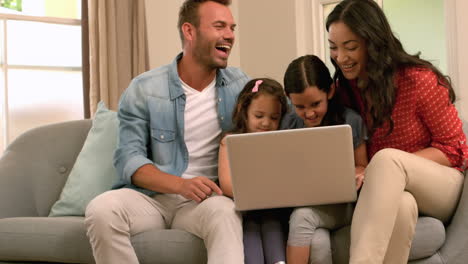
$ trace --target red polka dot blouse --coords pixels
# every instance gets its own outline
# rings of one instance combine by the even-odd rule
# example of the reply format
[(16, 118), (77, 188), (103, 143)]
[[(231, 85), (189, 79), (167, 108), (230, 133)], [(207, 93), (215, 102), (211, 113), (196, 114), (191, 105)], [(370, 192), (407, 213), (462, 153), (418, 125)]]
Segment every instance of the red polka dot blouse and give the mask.
[[(398, 72), (395, 79), (397, 87), (395, 104), (392, 113), (392, 118), (394, 122), (394, 128), (391, 134), (387, 135), (389, 127), (388, 122), (376, 129), (369, 142), (367, 142), (369, 159), (378, 151), (385, 148), (394, 148), (412, 153), (428, 147), (433, 147), (442, 151), (454, 167), (461, 171), (465, 170), (468, 165), (468, 148), (465, 135), (462, 128), (462, 124), (455, 107), (449, 100), (448, 89), (439, 84), (436, 75), (428, 69), (409, 67)], [(338, 91), (339, 95), (345, 104), (356, 109), (366, 121), (366, 107), (360, 95), (359, 89), (354, 83), (352, 92), (357, 102), (351, 103), (347, 93)]]

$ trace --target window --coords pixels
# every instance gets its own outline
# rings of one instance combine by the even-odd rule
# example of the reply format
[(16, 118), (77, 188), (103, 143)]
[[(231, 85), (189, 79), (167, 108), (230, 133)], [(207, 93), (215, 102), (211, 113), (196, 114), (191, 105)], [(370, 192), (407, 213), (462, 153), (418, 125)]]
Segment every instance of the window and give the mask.
[(0, 0), (0, 115), (1, 119), (0, 128), (0, 153), (19, 135), (27, 130), (42, 125), (70, 120), (83, 118), (83, 97), (81, 61), (81, 0)]

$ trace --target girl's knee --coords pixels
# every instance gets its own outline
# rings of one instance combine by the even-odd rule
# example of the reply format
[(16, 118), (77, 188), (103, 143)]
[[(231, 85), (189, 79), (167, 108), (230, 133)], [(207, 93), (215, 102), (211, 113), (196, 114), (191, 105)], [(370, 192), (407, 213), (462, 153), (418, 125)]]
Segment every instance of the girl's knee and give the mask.
[(291, 215), (289, 223), (290, 223), (290, 230), (304, 229), (308, 229), (312, 231), (313, 232), (317, 227), (319, 223), (318, 217), (315, 213), (313, 209), (309, 207), (304, 207), (300, 208), (295, 208)]

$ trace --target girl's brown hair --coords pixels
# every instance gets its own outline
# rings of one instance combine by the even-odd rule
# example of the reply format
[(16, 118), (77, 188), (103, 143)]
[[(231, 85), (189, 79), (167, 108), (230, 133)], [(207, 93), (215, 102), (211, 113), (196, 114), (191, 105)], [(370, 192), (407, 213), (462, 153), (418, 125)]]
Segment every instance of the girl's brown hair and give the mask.
[[(292, 93), (302, 94), (307, 88), (315, 86), (316, 87), (327, 94), (330, 94), (333, 81), (328, 69), (321, 59), (314, 55), (304, 55), (294, 60), (289, 64), (284, 77), (284, 86), (287, 97)], [(334, 96), (328, 100), (328, 107), (327, 112), (321, 124), (322, 126), (343, 124), (345, 120), (343, 115), (345, 110), (343, 105), (339, 103), (336, 96)]]
[[(248, 82), (240, 93), (237, 99), (236, 108), (234, 109), (232, 118), (233, 122), (233, 128), (232, 133), (247, 133), (247, 115), (248, 109), (250, 105), (253, 100), (261, 95), (267, 94), (273, 96), (277, 98), (281, 105), (281, 114), (280, 121), (288, 110), (287, 99), (283, 89), (282, 85), (276, 81), (272, 79), (266, 78), (256, 78), (258, 79), (253, 79)], [(257, 81), (263, 81), (258, 87), (257, 91), (253, 90)]]

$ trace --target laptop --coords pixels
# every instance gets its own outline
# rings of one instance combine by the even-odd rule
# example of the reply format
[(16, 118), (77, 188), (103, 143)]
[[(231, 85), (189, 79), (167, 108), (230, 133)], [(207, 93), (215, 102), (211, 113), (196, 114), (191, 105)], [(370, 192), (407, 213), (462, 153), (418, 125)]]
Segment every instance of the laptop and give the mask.
[(329, 204), (351, 202), (357, 200), (357, 192), (355, 186), (354, 152), (352, 138), (352, 131), (349, 125), (330, 126), (240, 134), (235, 134), (226, 136), (227, 151), (232, 181), (234, 199), (236, 210), (242, 211), (247, 210)]

